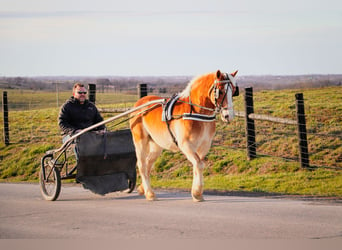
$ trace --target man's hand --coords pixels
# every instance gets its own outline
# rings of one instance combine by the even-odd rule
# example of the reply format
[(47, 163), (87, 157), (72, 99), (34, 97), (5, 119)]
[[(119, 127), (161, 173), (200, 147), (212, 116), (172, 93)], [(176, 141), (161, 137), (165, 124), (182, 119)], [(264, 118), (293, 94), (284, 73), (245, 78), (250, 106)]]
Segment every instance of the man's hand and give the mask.
[(106, 131), (106, 129), (102, 129), (102, 130), (95, 131), (96, 134), (104, 134)]
[(81, 129), (79, 129), (75, 131), (74, 134), (77, 134), (83, 130)]

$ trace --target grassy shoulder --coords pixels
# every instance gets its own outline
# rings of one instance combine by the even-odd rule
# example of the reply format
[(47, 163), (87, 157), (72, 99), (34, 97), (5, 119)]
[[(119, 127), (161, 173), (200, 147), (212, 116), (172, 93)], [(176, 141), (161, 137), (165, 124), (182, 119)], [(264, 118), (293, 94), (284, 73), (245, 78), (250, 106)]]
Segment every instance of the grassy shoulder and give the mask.
[[(206, 176), (204, 179), (204, 191), (239, 191), (255, 193), (266, 193), (286, 195), (302, 195), (332, 197), (342, 197), (342, 177), (341, 173), (321, 170), (316, 171), (302, 171), (294, 173), (286, 173), (264, 174), (249, 175), (243, 174), (226, 175), (220, 174), (212, 176)], [(151, 179), (153, 187), (158, 188), (174, 188), (190, 190), (191, 189), (192, 177), (182, 178), (159, 178), (155, 177)]]
[[(320, 168), (311, 170), (301, 169), (299, 162), (289, 161), (273, 157), (259, 157), (251, 161), (247, 160), (244, 152), (237, 150), (232, 150), (228, 156), (229, 160), (223, 156), (215, 159), (215, 163), (210, 157), (210, 153), (207, 161), (207, 165), (203, 172), (204, 176), (204, 190), (227, 191), (235, 191), (284, 194), (291, 195), (304, 195), (319, 196), (342, 197), (342, 171)], [(190, 190), (192, 183), (192, 168), (179, 153), (174, 154), (168, 152), (164, 152), (162, 157), (159, 158), (152, 173), (152, 185), (156, 188), (176, 188)], [(173, 164), (169, 161), (173, 158)]]

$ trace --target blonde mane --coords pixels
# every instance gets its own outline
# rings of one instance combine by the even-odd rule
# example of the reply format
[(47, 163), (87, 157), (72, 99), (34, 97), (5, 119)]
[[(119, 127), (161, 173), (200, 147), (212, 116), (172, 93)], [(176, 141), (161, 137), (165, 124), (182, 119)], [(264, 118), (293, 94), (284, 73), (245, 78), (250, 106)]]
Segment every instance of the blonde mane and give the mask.
[(190, 96), (190, 92), (192, 88), (192, 87), (199, 79), (209, 75), (213, 73), (206, 73), (208, 74), (204, 74), (200, 76), (198, 76), (194, 78), (189, 82), (187, 86), (183, 91), (179, 93), (180, 98), (186, 98)]
[(197, 77), (193, 79), (188, 83), (188, 84), (186, 88), (181, 92), (180, 91), (179, 95), (181, 98), (185, 98), (189, 97), (191, 89), (192, 86), (195, 81), (196, 81)]

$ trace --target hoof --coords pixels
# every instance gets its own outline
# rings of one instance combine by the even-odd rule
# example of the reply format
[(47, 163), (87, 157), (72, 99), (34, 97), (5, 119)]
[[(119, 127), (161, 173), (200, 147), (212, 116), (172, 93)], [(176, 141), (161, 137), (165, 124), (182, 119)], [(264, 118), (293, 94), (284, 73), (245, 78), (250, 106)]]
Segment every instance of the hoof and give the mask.
[(194, 202), (200, 202), (204, 201), (204, 199), (202, 193), (194, 193), (196, 192), (192, 193), (192, 197)]
[(144, 189), (141, 183), (137, 188), (137, 190), (138, 194), (142, 196), (143, 194), (144, 196)]
[(204, 196), (193, 197), (195, 196), (192, 197), (194, 202), (201, 202), (205, 201), (203, 197)]
[(146, 200), (151, 201), (156, 201), (157, 199), (157, 198), (154, 192), (147, 192), (149, 193), (145, 194)]

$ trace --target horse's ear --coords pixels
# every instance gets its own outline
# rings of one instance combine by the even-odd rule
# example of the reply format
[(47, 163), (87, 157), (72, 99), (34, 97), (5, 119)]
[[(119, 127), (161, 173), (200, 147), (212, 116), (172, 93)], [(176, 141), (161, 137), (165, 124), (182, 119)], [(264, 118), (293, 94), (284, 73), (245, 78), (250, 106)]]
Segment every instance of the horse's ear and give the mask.
[(231, 74), (234, 78), (238, 72), (238, 70), (234, 71), (236, 72), (231, 73)]
[(221, 76), (221, 71), (219, 70), (217, 70), (216, 75), (216, 76), (218, 80)]

